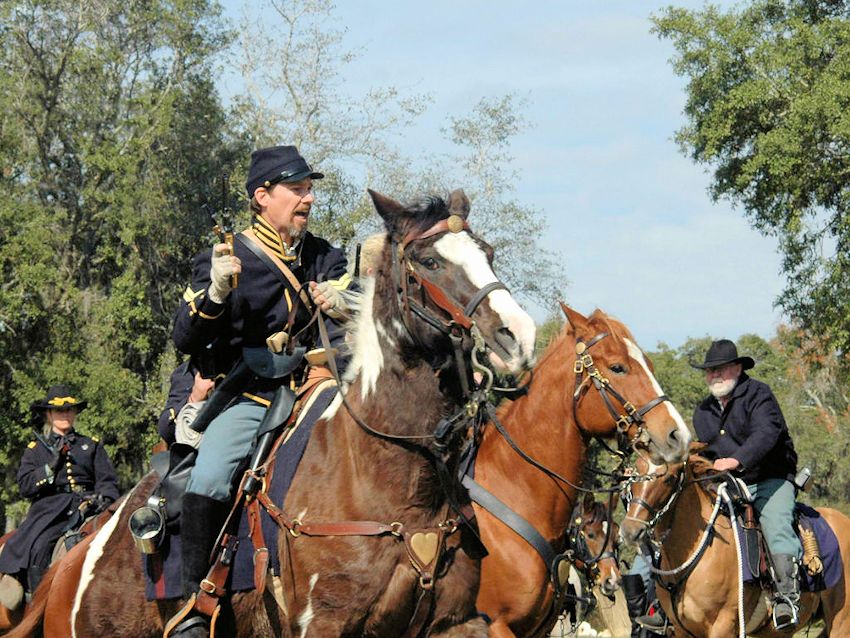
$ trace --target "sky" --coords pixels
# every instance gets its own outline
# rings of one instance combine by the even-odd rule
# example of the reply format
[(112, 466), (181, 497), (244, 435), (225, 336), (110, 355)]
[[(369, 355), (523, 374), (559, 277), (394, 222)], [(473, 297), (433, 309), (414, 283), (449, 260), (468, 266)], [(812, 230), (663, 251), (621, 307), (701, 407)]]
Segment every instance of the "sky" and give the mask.
[[(511, 149), (518, 177), (515, 197), (548, 220), (543, 245), (556, 255), (565, 281), (565, 302), (586, 314), (599, 307), (623, 321), (645, 349), (654, 350), (660, 341), (675, 348), (691, 337), (737, 338), (751, 332), (769, 339), (783, 318), (772, 305), (783, 287), (776, 239), (760, 236), (728, 202), (713, 203), (707, 192), (711, 175), (683, 155), (672, 137), (684, 125), (685, 81), (674, 74), (670, 63), (673, 47), (650, 32), (649, 16), (667, 4), (653, 0), (540, 0), (532, 5), (501, 0), (431, 0), (427, 3), (392, 0), (340, 0), (336, 6), (337, 26), (347, 28), (344, 44), (361, 52), (346, 69), (344, 90), (363, 95), (370, 87), (394, 85), (404, 90), (430, 93), (433, 102), (417, 124), (405, 133), (404, 146), (414, 153), (449, 151), (440, 130), (450, 116), (468, 115), (481, 98), (513, 93), (526, 101), (523, 114), (531, 127), (514, 138)], [(676, 6), (699, 9), (703, 2), (678, 0)], [(537, 321), (546, 318), (542, 308), (530, 307)], [(240, 0), (227, 0), (231, 12)]]

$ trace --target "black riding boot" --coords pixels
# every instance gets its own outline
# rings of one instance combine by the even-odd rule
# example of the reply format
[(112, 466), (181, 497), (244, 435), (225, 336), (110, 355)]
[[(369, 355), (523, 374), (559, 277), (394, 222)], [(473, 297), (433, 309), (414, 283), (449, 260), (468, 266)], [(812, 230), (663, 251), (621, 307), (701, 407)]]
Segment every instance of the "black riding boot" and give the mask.
[(645, 635), (641, 626), (635, 621), (646, 612), (647, 604), (647, 598), (644, 583), (642, 577), (638, 574), (626, 574), (622, 576), (622, 587), (626, 600), (629, 616), (632, 622), (631, 638), (641, 638)]
[[(200, 582), (206, 577), (211, 565), (210, 556), (215, 542), (229, 512), (230, 505), (199, 494), (186, 493), (183, 498), (180, 518), (182, 551), (182, 570), (184, 594), (188, 599), (199, 591)], [(175, 626), (170, 636), (182, 638), (206, 638), (209, 634), (209, 619), (201, 614), (193, 610)], [(181, 610), (178, 614), (185, 612)]]
[(798, 606), (800, 594), (798, 575), (798, 563), (795, 556), (784, 554), (772, 554), (775, 569), (774, 576), (776, 591), (773, 601), (773, 616), (775, 627), (779, 629), (796, 625), (798, 621)]

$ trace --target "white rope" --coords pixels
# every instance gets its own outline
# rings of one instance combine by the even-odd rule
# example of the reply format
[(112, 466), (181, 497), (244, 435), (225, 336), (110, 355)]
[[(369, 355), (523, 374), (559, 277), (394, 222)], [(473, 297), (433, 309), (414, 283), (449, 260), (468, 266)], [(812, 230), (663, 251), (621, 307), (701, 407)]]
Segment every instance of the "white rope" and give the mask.
[(709, 539), (711, 531), (719, 513), (722, 500), (719, 490), (718, 495), (711, 515), (702, 536), (701, 540), (696, 549), (688, 559), (678, 567), (668, 570), (657, 569), (653, 566), (650, 566), (651, 571), (658, 576), (673, 576), (687, 569), (698, 559), (705, 547)]
[(740, 538), (738, 532), (737, 518), (735, 514), (734, 507), (730, 497), (729, 497), (726, 484), (721, 484), (718, 489), (718, 499), (722, 496), (727, 506), (732, 527), (732, 530), (735, 542), (736, 555), (738, 567), (738, 621), (739, 629), (738, 634), (739, 638), (746, 638), (746, 631), (744, 615), (744, 587), (743, 558)]

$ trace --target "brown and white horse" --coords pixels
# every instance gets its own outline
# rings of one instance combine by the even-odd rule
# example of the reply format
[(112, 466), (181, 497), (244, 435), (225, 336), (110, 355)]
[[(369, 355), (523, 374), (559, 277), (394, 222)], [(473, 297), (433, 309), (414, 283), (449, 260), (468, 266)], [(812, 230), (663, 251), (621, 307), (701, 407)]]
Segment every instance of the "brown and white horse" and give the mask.
[[(482, 339), (509, 371), (524, 368), (533, 356), (534, 324), (492, 273), (492, 250), (465, 225), (469, 202), (461, 192), (454, 192), (447, 203), (437, 197), (411, 208), (372, 192), (373, 203), (387, 226), (387, 239), (371, 278), (367, 279), (353, 340), (344, 408), (338, 399), (316, 426), (282, 508), (282, 518), (289, 531), (280, 533), (278, 549), (283, 566), (280, 579), (268, 579), (268, 589), (233, 595), (232, 610), (238, 636), (393, 636), (414, 635), (483, 637), (489, 633), (475, 606), (480, 564), (466, 552), (470, 538), (456, 526), (435, 465), (444, 460), (452, 477), (466, 428), (458, 428), (435, 445), (434, 430), (444, 418), (465, 414), (467, 400), (462, 391), (472, 375), (457, 369)], [(141, 489), (89, 547), (69, 615), (70, 634), (49, 633), (45, 624), (45, 638), (118, 635), (153, 638), (160, 635), (174, 605), (145, 601), (138, 556), (127, 531), (127, 515), (145, 499)], [(434, 584), (414, 567), (414, 560), (430, 563)], [(44, 616), (68, 611), (46, 607)]]
[[(650, 364), (627, 327), (598, 309), (589, 318), (562, 304), (567, 321), (560, 335), (548, 348), (537, 365), (527, 394), (499, 409), (497, 418), (518, 448), (550, 472), (546, 472), (523, 459), (502, 434), (490, 425), (485, 431), (475, 467), (475, 481), (528, 521), (557, 552), (566, 550), (565, 534), (576, 499), (576, 486), (581, 480), (589, 438), (619, 436), (625, 446), (640, 446), (659, 462), (684, 459), (691, 439), (685, 423), (670, 402), (665, 400)], [(485, 508), (474, 505), (483, 541), (490, 554), (483, 560), (478, 608), (492, 619), (491, 635), (501, 638), (516, 636), (546, 636), (557, 618), (551, 565), (546, 565), (537, 550)]]
[[(643, 458), (638, 458), (636, 464), (638, 474), (652, 479), (631, 484), (629, 488), (627, 514), (621, 525), (621, 533), (625, 542), (637, 542), (646, 532), (662, 539), (660, 569), (679, 573), (658, 576), (657, 594), (667, 616), (675, 629), (676, 636), (706, 638), (727, 638), (743, 634), (739, 621), (739, 568), (735, 539), (728, 519), (721, 518), (710, 525), (717, 497), (705, 479), (714, 474), (710, 461), (692, 454), (686, 463), (658, 466)], [(802, 592), (800, 602), (800, 624), (779, 632), (774, 628), (764, 600), (765, 594), (759, 586), (746, 584), (743, 591), (745, 635), (756, 637), (790, 637), (820, 611), (827, 625), (821, 636), (850, 636), (850, 519), (831, 508), (816, 508), (835, 533), (844, 562), (842, 578), (835, 587), (819, 592)]]

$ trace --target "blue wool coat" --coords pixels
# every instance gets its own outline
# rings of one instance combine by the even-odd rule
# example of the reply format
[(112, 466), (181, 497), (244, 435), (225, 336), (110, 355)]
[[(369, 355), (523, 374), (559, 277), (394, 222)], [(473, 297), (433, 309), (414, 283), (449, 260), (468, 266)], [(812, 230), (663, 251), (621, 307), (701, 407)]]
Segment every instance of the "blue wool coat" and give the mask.
[(704, 400), (695, 410), (693, 424), (699, 440), (708, 444), (705, 454), (711, 459), (731, 457), (739, 461), (743, 467), (738, 474), (746, 483), (750, 484), (773, 478), (792, 480), (796, 473), (797, 455), (779, 404), (768, 385), (742, 374), (725, 409), (721, 412), (719, 401), (712, 396)]
[[(32, 500), (26, 519), (5, 544), (0, 559), (0, 572), (10, 574), (26, 569), (30, 564), (30, 556), (36, 544), (41, 545), (55, 543), (62, 534), (82, 501), (97, 494), (101, 495), (106, 503), (115, 501), (119, 495), (117, 476), (105, 450), (99, 441), (72, 430), (65, 438), (70, 447), (55, 474), (47, 472), (45, 466), (52, 459), (52, 452), (40, 441), (32, 441), (24, 451), (16, 479), (22, 496)], [(52, 445), (59, 437), (54, 432), (49, 440)]]

